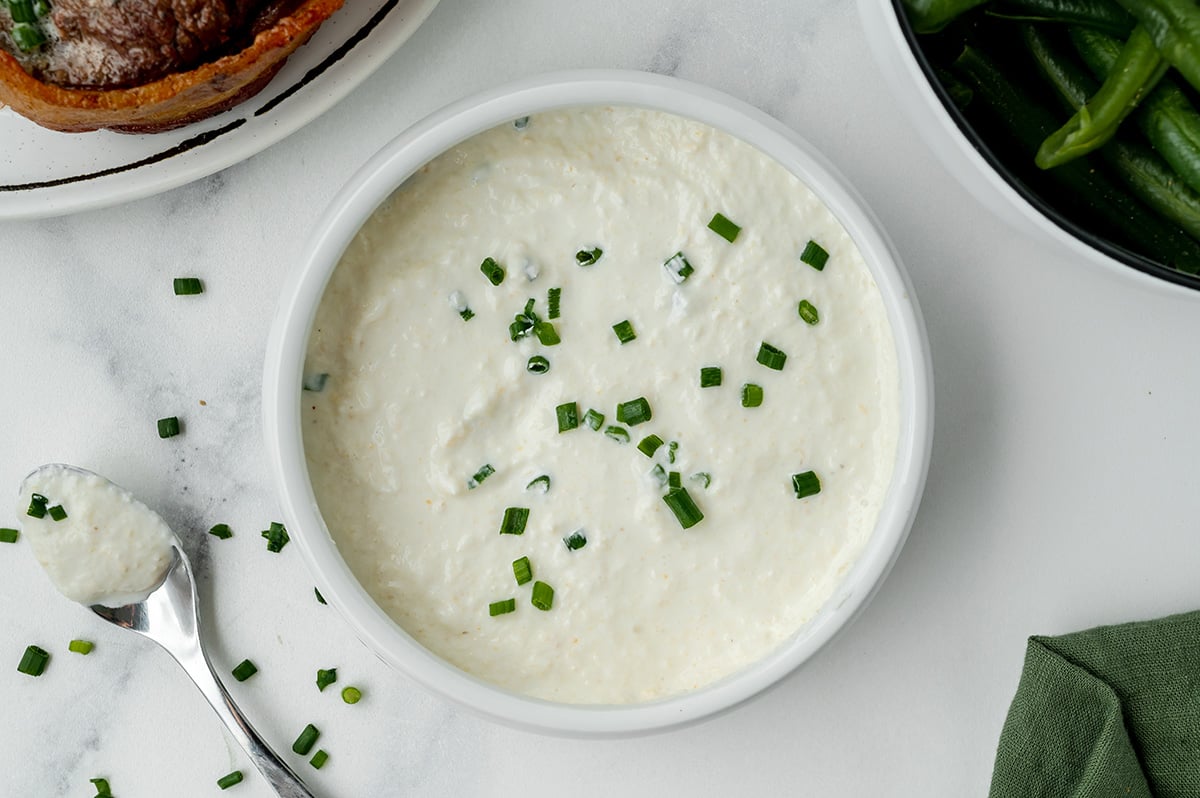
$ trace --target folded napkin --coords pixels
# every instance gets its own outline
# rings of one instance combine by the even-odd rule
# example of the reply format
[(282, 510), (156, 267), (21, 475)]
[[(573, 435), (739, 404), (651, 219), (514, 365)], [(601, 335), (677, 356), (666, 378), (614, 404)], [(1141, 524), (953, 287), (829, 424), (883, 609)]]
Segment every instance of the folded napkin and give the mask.
[(989, 798), (1200, 798), (1200, 611), (1149, 621), (1102, 627), (1059, 637), (1030, 637), (1023, 672), (1001, 735)]

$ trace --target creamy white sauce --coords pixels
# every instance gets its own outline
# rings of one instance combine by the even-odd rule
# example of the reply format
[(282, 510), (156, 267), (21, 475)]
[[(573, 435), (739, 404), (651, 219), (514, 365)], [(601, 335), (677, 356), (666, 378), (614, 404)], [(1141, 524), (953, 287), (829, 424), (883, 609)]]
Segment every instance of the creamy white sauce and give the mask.
[[(330, 374), (324, 390), (302, 394), (308, 468), (323, 517), (349, 566), (377, 602), (414, 638), (451, 663), (515, 692), (570, 703), (632, 703), (695, 689), (758, 661), (799, 630), (824, 604), (870, 537), (892, 475), (898, 435), (898, 379), (894, 342), (879, 291), (853, 242), (827, 208), (791, 173), (753, 148), (704, 125), (662, 113), (626, 108), (586, 108), (536, 115), (521, 131), (506, 124), (462, 143), (422, 169), (371, 217), (345, 253), (318, 308), (305, 371)], [(616, 404), (640, 397), (648, 399), (654, 418), (629, 430), (632, 442), (622, 445), (585, 426), (560, 434), (554, 407), (576, 400), (580, 416), (593, 407), (614, 425)], [(559, 346), (509, 340), (508, 325), (530, 297), (544, 319), (549, 287), (562, 287)], [(664, 490), (647, 474), (656, 463), (678, 471), (705, 519), (685, 532), (662, 498)], [(531, 584), (516, 585), (510, 563), (523, 555), (556, 595), (550, 612), (530, 605)], [(497, 534), (506, 507), (530, 508), (524, 535)], [(821, 494), (798, 501), (790, 475), (811, 470), (822, 480)], [(674, 465), (665, 445), (649, 460), (635, 445), (651, 432), (679, 444)], [(705, 227), (718, 211), (743, 227), (732, 245)], [(823, 272), (802, 263), (797, 256), (813, 238), (831, 254)], [(680, 285), (661, 264), (681, 250), (696, 271)], [(755, 362), (763, 340), (788, 353), (782, 372)], [(489, 255), (506, 266), (506, 280), (494, 288), (479, 271)], [(739, 394), (747, 381), (763, 386), (763, 405), (744, 409)], [(715, 364), (724, 370), (721, 387), (700, 389), (699, 369)], [(595, 266), (576, 266), (575, 252), (597, 245), (605, 252)], [(802, 298), (818, 307), (821, 322), (809, 327), (796, 312)], [(638, 338), (621, 346), (611, 326), (628, 318)], [(529, 374), (525, 363), (536, 353), (552, 362), (548, 374)], [(488, 604), (512, 597), (517, 611), (490, 618)], [(497, 470), (474, 490), (467, 481), (485, 462)], [(553, 478), (547, 495), (525, 489), (539, 473)], [(587, 546), (571, 552), (561, 540), (581, 528)], [(688, 478), (697, 471), (712, 474), (708, 490)], [(457, 314), (465, 304), (476, 316), (465, 323)]]
[[(22, 483), (16, 512), (35, 556), (55, 586), (69, 599), (87, 605), (117, 607), (143, 600), (162, 580), (172, 560), (173, 533), (162, 518), (124, 490), (96, 474), (61, 466), (47, 466), (35, 472)], [(62, 507), (67, 517), (56, 522), (49, 513), (40, 519), (27, 514), (35, 493), (47, 499), (47, 508)]]

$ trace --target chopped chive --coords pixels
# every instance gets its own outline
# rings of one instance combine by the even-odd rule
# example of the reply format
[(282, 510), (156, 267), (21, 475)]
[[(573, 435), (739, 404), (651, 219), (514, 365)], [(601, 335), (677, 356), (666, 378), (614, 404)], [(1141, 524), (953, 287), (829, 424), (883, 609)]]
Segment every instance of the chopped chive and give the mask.
[(111, 788), (108, 781), (103, 778), (93, 778), (89, 780), (97, 791), (95, 798), (112, 798)]
[(652, 410), (647, 400), (643, 397), (617, 404), (616, 417), (619, 422), (634, 426), (652, 419)]
[(610, 425), (604, 430), (604, 434), (611, 439), (622, 444), (629, 443), (631, 438), (628, 431), (621, 427)]
[(318, 602), (323, 605), (327, 605), (327, 603), (323, 596), (318, 589), (314, 587), (314, 591), (315, 597)]
[(191, 277), (189, 278), (173, 278), (173, 285), (174, 294), (178, 296), (187, 295), (197, 295), (203, 293), (204, 289), (200, 278)]
[(530, 116), (525, 116), (517, 118), (513, 122), (513, 127), (518, 130), (524, 130), (528, 125), (530, 120)]
[(314, 373), (312, 374), (304, 374), (302, 380), (302, 391), (309, 392), (322, 392), (326, 386), (329, 375), (328, 373)]
[(451, 308), (460, 315), (463, 321), (469, 321), (475, 315), (468, 305), (464, 294), (460, 291), (451, 291), (448, 297), (448, 301)]
[(535, 355), (530, 357), (527, 363), (527, 371), (536, 374), (546, 374), (550, 369), (550, 361), (542, 355)]
[(691, 475), (689, 479), (693, 481), (701, 482), (703, 489), (708, 489), (711, 483), (711, 475), (706, 472), (698, 472)]
[(668, 487), (672, 489), (682, 488), (680, 472), (672, 470), (668, 474)]
[(829, 254), (821, 245), (810, 239), (805, 247), (799, 259), (819, 271), (823, 270), (829, 258)]
[(481, 484), (490, 476), (495, 473), (495, 468), (489, 464), (483, 464), (467, 481), (467, 488), (471, 490), (475, 489)]
[(320, 769), (325, 765), (329, 758), (329, 754), (323, 749), (319, 749), (313, 756), (309, 763), (316, 769)]
[(662, 499), (675, 515), (683, 529), (688, 529), (700, 522), (704, 516), (692, 499), (686, 488), (681, 487), (670, 490)]
[(19, 537), (19, 530), (12, 528), (0, 528), (0, 543), (15, 543)]
[(475, 315), (474, 311), (468, 307), (458, 312), (463, 321), (468, 321), (472, 319)]
[(536, 300), (533, 298), (529, 298), (525, 305), (521, 315), (522, 315), (531, 320), (536, 322), (539, 318), (534, 311)]
[(94, 642), (78, 639), (69, 641), (68, 650), (73, 653), (77, 653), (85, 656), (91, 653), (94, 648)]
[(32, 0), (6, 0), (11, 17), (14, 22), (35, 23), (37, 19)]
[(553, 287), (548, 290), (548, 295), (547, 299), (548, 305), (548, 310), (547, 317), (552, 320), (559, 318), (560, 314), (561, 293), (562, 291), (561, 287)]
[(301, 755), (307, 755), (310, 751), (321, 733), (313, 724), (308, 724), (301, 733), (293, 744), (292, 749), (294, 753)]
[(228, 524), (220, 523), (210, 527), (209, 534), (225, 541), (233, 536), (233, 532)]
[(514, 612), (516, 608), (516, 598), (510, 598), (504, 600), (493, 602), (489, 604), (489, 616), (493, 617)]
[(362, 697), (362, 693), (359, 688), (352, 686), (347, 686), (340, 692), (344, 703), (351, 705), (358, 703)]
[(820, 481), (816, 474), (811, 470), (806, 472), (792, 475), (792, 485), (797, 499), (802, 499), (820, 493), (821, 489)]
[(812, 303), (807, 300), (801, 300), (798, 306), (798, 314), (808, 325), (816, 325), (819, 321), (819, 314), (816, 307)]
[(503, 518), (499, 533), (504, 534), (520, 535), (524, 533), (530, 512), (528, 508), (510, 507), (505, 509)]
[(584, 267), (595, 264), (603, 255), (603, 250), (597, 246), (589, 250), (581, 250), (577, 252), (575, 258), (578, 265)]
[(337, 681), (337, 668), (329, 669), (318, 669), (316, 677), (316, 683), (318, 690), (322, 692), (328, 686)]
[(679, 444), (675, 441), (670, 441), (668, 444), (668, 463), (674, 464), (676, 460), (676, 454)]
[(573, 402), (568, 402), (555, 407), (559, 434), (579, 427), (579, 416), (577, 403)]
[(655, 453), (663, 444), (663, 440), (654, 433), (643, 438), (637, 445), (638, 450), (648, 457), (653, 457)]
[(512, 562), (512, 567), (515, 579), (518, 585), (522, 585), (527, 583), (532, 580), (532, 570), (531, 563), (528, 556), (524, 556)]
[(720, 213), (716, 213), (708, 224), (708, 228), (732, 244), (735, 241), (741, 229), (739, 226)]
[(585, 414), (583, 418), (583, 423), (594, 431), (598, 431), (604, 423), (605, 415), (593, 409), (589, 409)]
[(510, 323), (509, 330), (511, 340), (516, 341), (529, 335), (532, 331), (534, 327), (534, 322), (522, 315), (514, 317), (514, 321)]
[(15, 23), (10, 31), (10, 35), (19, 49), (25, 52), (35, 49), (47, 41), (46, 36), (40, 28), (30, 23)]
[(580, 529), (575, 531), (567, 537), (563, 538), (563, 542), (570, 551), (575, 551), (580, 549), (587, 545), (587, 539), (584, 530)]
[(758, 407), (763, 403), (763, 388), (757, 384), (747, 383), (743, 385), (741, 396), (742, 406), (747, 408)]
[(542, 474), (530, 481), (526, 486), (526, 491), (535, 490), (544, 494), (549, 492), (551, 485), (551, 479), (548, 475)]
[(629, 320), (625, 320), (615, 324), (611, 327), (622, 345), (631, 341), (637, 337), (635, 330)]
[(217, 780), (217, 785), (222, 791), (243, 781), (243, 774), (240, 770), (236, 770), (222, 777)]
[(283, 524), (276, 522), (272, 522), (268, 530), (263, 530), (260, 535), (267, 540), (267, 550), (273, 553), (279, 553), (285, 545), (289, 542), (290, 538)]
[(180, 434), (181, 429), (180, 420), (176, 417), (168, 417), (157, 420), (157, 429), (159, 437), (164, 439), (176, 436)]
[(35, 645), (28, 645), (19, 663), (17, 670), (22, 673), (36, 677), (41, 675), (44, 671), (50, 655), (43, 649)]
[(534, 331), (540, 343), (545, 346), (553, 346), (558, 345), (561, 341), (556, 329), (553, 324), (547, 321), (542, 321), (535, 324)]
[(716, 387), (722, 385), (722, 368), (714, 366), (702, 367), (700, 371), (700, 388)]
[(653, 468), (647, 474), (656, 481), (661, 488), (667, 485), (668, 478), (666, 470), (659, 464), (655, 464)]
[(245, 681), (258, 672), (257, 668), (249, 659), (245, 659), (235, 667), (231, 672), (232, 676), (239, 682)]
[(27, 515), (36, 518), (44, 518), (47, 513), (47, 509), (48, 499), (40, 494), (32, 493), (30, 504), (27, 510)]
[(783, 369), (786, 362), (787, 356), (783, 351), (765, 342), (762, 342), (756, 358), (757, 362), (771, 369), (778, 371)]
[(676, 283), (682, 283), (686, 281), (695, 270), (690, 263), (681, 252), (677, 253), (664, 262), (664, 267), (672, 278)]
[(496, 260), (491, 257), (487, 257), (482, 262), (479, 269), (493, 286), (499, 286), (503, 281), (505, 277), (505, 269)]
[(532, 590), (531, 603), (537, 608), (543, 611), (549, 611), (553, 604), (554, 592), (553, 588), (544, 582), (535, 581)]
[(48, 508), (48, 513), (52, 520), (56, 521), (56, 522), (64, 520), (68, 517), (67, 513), (61, 504)]

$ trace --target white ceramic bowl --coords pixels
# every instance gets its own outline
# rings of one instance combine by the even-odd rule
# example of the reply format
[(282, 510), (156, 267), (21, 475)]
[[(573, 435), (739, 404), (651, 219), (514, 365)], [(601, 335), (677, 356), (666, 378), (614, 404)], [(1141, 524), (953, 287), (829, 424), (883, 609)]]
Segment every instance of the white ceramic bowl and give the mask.
[(990, 210), (1017, 229), (1051, 244), (1072, 257), (1097, 265), (1111, 274), (1154, 291), (1195, 299), (1200, 283), (1196, 278), (1174, 272), (1165, 266), (1154, 269), (1133, 253), (1124, 260), (1099, 250), (1085, 239), (1102, 244), (1101, 237), (1085, 233), (1080, 237), (1043, 213), (992, 166), (961, 128), (933, 87), (912, 48), (906, 29), (898, 17), (898, 0), (858, 0), (859, 13), (870, 47), (898, 103), (946, 169), (974, 196)]
[[(752, 107), (712, 90), (669, 78), (637, 72), (599, 71), (555, 74), (527, 79), (456, 102), (410, 128), (373, 157), (333, 200), (306, 248), (307, 258), (284, 289), (268, 348), (264, 379), (264, 410), (267, 444), (288, 528), (324, 595), (375, 653), (424, 685), (484, 715), (530, 730), (586, 736), (614, 736), (659, 730), (692, 722), (730, 708), (774, 683), (811, 656), (856, 615), (884, 578), (906, 537), (922, 492), (931, 448), (933, 403), (930, 360), (922, 320), (907, 276), (873, 216), (830, 165), (794, 132)], [(820, 614), (765, 659), (706, 688), (650, 703), (619, 706), (583, 706), (552, 703), (511, 693), (463, 672), (423, 648), (378, 607), (344, 563), (322, 519), (306, 470), (300, 416), (302, 370), (311, 325), (327, 281), (349, 242), (378, 205), (422, 165), (463, 140), (499, 124), (532, 113), (569, 106), (598, 104), (648, 107), (682, 115), (721, 129), (755, 146), (796, 174), (826, 203), (859, 247), (881, 290), (897, 345), (901, 388), (900, 437), (894, 477), (873, 536), (855, 565)]]

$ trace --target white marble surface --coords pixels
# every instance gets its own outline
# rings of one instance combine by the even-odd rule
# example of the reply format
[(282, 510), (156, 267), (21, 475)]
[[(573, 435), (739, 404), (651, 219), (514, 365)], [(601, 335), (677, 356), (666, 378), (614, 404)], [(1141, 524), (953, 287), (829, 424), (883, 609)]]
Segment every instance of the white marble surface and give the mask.
[[(1162, 296), (1072, 261), (1001, 225), (945, 173), (897, 108), (868, 52), (853, 5), (845, 0), (506, 2), (444, 0), (424, 28), (348, 100), (284, 143), (218, 175), (152, 199), (69, 218), (0, 225), (0, 485), (11, 486), (40, 462), (68, 460), (100, 471), (139, 493), (181, 531), (198, 567), (213, 657), (223, 671), (250, 656), (262, 672), (231, 690), (262, 732), (284, 750), (309, 721), (321, 727), (331, 762), (320, 772), (298, 763), (320, 796), (978, 795), (986, 791), (997, 734), (1019, 673), (1025, 636), (1200, 608), (1195, 459), (1200, 443), (1195, 411), (1200, 382), (1192, 353), (1200, 333), (1197, 301)], [(371, 153), (414, 120), (451, 99), (517, 76), (585, 65), (666, 71), (729, 91), (791, 124), (836, 162), (881, 218), (907, 263), (926, 314), (936, 369), (937, 433), (928, 491), (909, 543), (873, 605), (843, 636), (766, 696), (697, 727), (645, 739), (597, 742), (546, 738), (510, 730), (467, 714), (388, 669), (351, 636), (332, 608), (318, 605), (296, 549), (269, 555), (257, 533), (279, 515), (266, 470), (259, 417), (260, 366), (279, 284), (299, 257), (304, 237), (335, 190)], [(271, 794), (170, 659), (57, 596), (23, 544), (0, 547), (0, 707), (0, 793), (16, 796), (91, 796), (89, 777), (104, 775), (120, 798), (211, 795), (216, 777), (240, 767), (249, 777), (229, 795), (263, 798)], [(333, 666), (367, 695), (353, 708), (311, 685), (316, 668)], [(55, 654), (44, 677), (32, 680), (14, 669), (27, 643), (39, 643)], [(170, 278), (200, 274), (209, 288), (202, 298), (174, 299)], [(161, 442), (152, 422), (172, 413), (185, 419), (186, 435)], [(202, 533), (216, 521), (231, 523), (237, 536), (222, 543)], [(87, 658), (65, 652), (75, 636), (97, 641)], [(16, 511), (0, 506), (0, 526), (13, 525)]]

